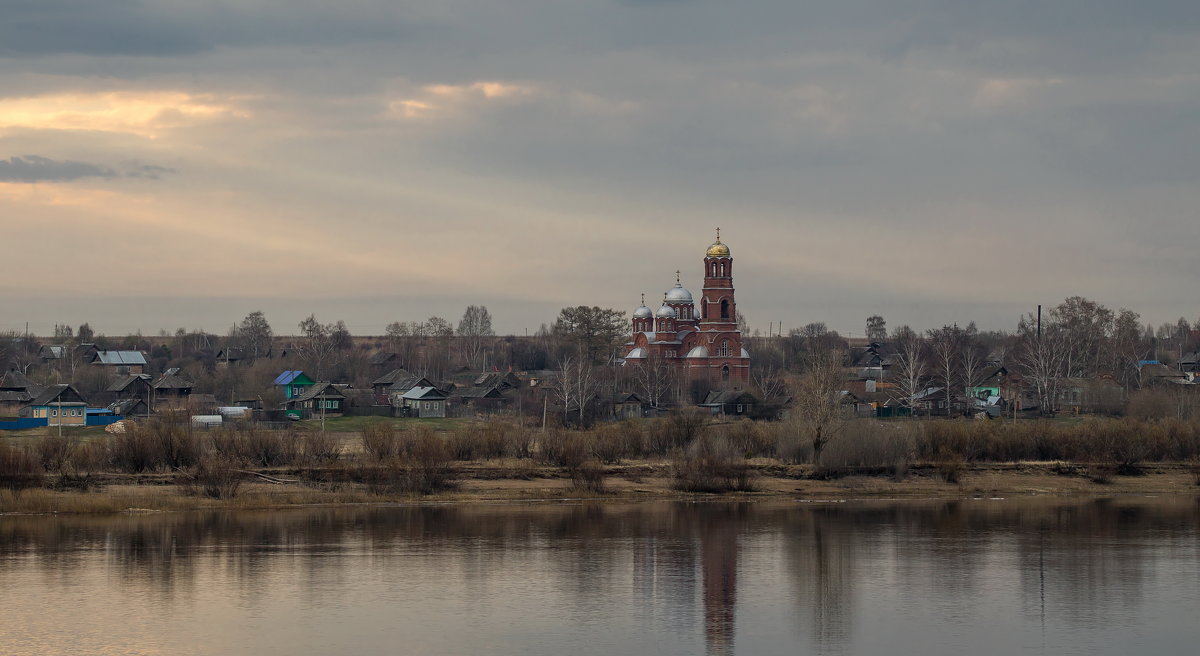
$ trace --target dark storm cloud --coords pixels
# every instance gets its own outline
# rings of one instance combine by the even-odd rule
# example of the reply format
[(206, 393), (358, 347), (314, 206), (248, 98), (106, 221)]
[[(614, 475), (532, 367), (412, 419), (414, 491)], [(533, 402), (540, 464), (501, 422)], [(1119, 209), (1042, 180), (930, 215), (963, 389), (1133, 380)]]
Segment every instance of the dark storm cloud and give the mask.
[(398, 38), (402, 30), (395, 11), (386, 4), (363, 5), (366, 11), (351, 12), (321, 7), (333, 7), (333, 3), (303, 4), (277, 1), (249, 2), (237, 6), (155, 0), (0, 0), (0, 56), (19, 57), (71, 54), (102, 56), (176, 56), (200, 53), (224, 46), (269, 46), (274, 45), (321, 46)]
[(65, 160), (60, 161), (33, 155), (26, 155), (22, 157), (14, 156), (7, 160), (0, 160), (0, 181), (9, 182), (64, 182), (87, 178), (111, 178), (119, 175), (115, 170), (91, 163)]

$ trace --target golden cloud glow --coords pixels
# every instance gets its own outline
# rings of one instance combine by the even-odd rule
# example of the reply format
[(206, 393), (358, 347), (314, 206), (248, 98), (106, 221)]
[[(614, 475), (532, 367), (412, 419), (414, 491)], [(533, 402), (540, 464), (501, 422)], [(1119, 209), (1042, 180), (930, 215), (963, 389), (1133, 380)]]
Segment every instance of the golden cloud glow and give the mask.
[(466, 107), (494, 101), (515, 102), (534, 94), (534, 89), (530, 86), (491, 81), (478, 81), (467, 85), (428, 85), (421, 88), (421, 92), (417, 96), (392, 101), (389, 105), (391, 114), (396, 117), (406, 119), (423, 119), (463, 111)]
[(19, 128), (61, 130), (79, 130), (128, 133), (155, 139), (166, 131), (228, 117), (245, 118), (249, 113), (237, 108), (229, 99), (222, 100), (211, 96), (172, 91), (149, 92), (68, 93), (18, 98), (0, 99), (0, 128)]

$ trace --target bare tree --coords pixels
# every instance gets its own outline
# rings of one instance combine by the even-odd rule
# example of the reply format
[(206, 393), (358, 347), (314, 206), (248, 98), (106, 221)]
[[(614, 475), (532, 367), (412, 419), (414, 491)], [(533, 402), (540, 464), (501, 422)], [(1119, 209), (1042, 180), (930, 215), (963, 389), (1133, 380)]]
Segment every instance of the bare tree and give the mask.
[(312, 373), (315, 380), (321, 381), (338, 348), (333, 336), (337, 328), (336, 324), (320, 324), (313, 314), (298, 324), (303, 337), (301, 349), (302, 356), (313, 369)]
[(564, 411), (564, 418), (572, 411), (576, 412), (580, 423), (584, 422), (587, 410), (598, 394), (601, 387), (601, 382), (593, 365), (582, 357), (568, 356), (562, 359), (558, 368), (558, 384), (556, 392)]
[(469, 305), (466, 309), (458, 325), (457, 333), (460, 339), (464, 358), (471, 369), (478, 371), (484, 369), (485, 365), (486, 345), (489, 339), (495, 335), (490, 314), (486, 306)]
[(845, 388), (845, 379), (838, 352), (832, 351), (825, 353), (814, 353), (808, 359), (805, 372), (791, 381), (794, 403), (789, 415), (789, 427), (812, 445), (813, 463), (819, 462), (822, 451), (840, 436), (846, 423), (850, 418), (850, 410), (844, 401), (842, 392)]
[(663, 406), (665, 402), (669, 400), (677, 381), (677, 367), (654, 352), (641, 361), (631, 361), (626, 365), (632, 369), (634, 383), (637, 390), (651, 406), (657, 408)]
[(1038, 330), (1033, 315), (1026, 315), (1019, 324), (1019, 342), (1015, 358), (1019, 371), (1035, 387), (1042, 414), (1053, 414), (1056, 406), (1058, 382), (1063, 377), (1072, 349), (1072, 344), (1067, 332), (1055, 323), (1046, 323)]
[(924, 355), (925, 346), (921, 337), (910, 330), (897, 340), (897, 350), (894, 356), (893, 373), (894, 384), (901, 397), (911, 408), (918, 393), (922, 391), (927, 373)]
[(942, 386), (945, 405), (947, 414), (951, 414), (953, 406), (953, 393), (956, 383), (963, 336), (961, 329), (954, 325), (928, 331), (930, 346), (930, 351), (933, 361), (935, 376)]

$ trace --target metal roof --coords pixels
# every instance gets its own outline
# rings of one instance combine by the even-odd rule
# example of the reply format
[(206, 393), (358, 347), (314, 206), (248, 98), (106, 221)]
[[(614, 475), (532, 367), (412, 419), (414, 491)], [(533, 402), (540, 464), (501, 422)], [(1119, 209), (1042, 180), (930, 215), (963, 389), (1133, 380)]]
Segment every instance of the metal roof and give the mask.
[(146, 365), (147, 363), (143, 353), (139, 351), (98, 351), (96, 355), (96, 362), (109, 365)]
[(304, 373), (300, 370), (288, 370), (280, 374), (274, 381), (274, 385), (286, 385), (291, 383), (298, 377)]
[(434, 387), (428, 387), (422, 386), (412, 388), (403, 394), (402, 398), (410, 400), (420, 400), (431, 399), (435, 397), (443, 400), (446, 396)]

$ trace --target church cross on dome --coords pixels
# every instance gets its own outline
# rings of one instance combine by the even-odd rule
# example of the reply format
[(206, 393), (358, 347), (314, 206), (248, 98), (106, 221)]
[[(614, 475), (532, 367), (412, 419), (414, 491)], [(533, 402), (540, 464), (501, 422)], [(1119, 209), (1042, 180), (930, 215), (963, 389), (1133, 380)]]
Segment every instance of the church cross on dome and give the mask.
[(677, 269), (675, 273), (676, 273), (676, 279), (677, 286), (681, 285), (681, 271)]

